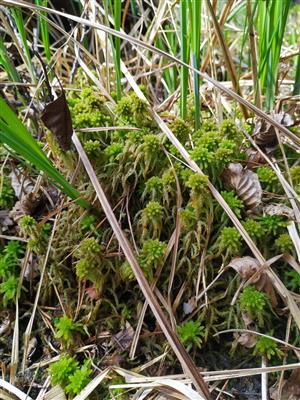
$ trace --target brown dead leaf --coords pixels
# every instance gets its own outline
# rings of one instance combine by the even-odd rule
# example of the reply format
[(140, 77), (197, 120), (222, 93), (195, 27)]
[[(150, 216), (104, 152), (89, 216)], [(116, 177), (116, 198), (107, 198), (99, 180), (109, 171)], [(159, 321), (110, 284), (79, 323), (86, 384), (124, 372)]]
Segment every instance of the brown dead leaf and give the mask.
[(299, 400), (300, 398), (300, 369), (295, 369), (290, 376), (286, 382), (284, 383), (282, 392), (280, 394), (277, 387), (271, 394), (271, 399), (276, 400)]
[(254, 284), (257, 290), (265, 292), (269, 297), (273, 306), (277, 306), (277, 301), (275, 292), (272, 283), (265, 270), (261, 268), (259, 262), (255, 258), (248, 256), (243, 257), (237, 257), (232, 259), (228, 266), (234, 269), (244, 280), (249, 280), (251, 277), (251, 283)]
[(234, 335), (238, 343), (247, 348), (252, 348), (256, 345), (257, 341), (257, 336), (253, 334), (246, 332), (244, 332), (240, 334), (236, 333)]
[(273, 215), (284, 216), (288, 218), (289, 220), (293, 220), (294, 218), (294, 214), (293, 210), (289, 207), (283, 204), (270, 204), (266, 206), (263, 209), (264, 214), (269, 215)]
[[(267, 152), (272, 151), (277, 144), (277, 137), (275, 129), (270, 123), (263, 119), (258, 119), (255, 124), (253, 135), (255, 141), (260, 147), (265, 148)], [(294, 121), (289, 114), (282, 112), (278, 113), (271, 113), (270, 116), (277, 122), (287, 127), (294, 125)]]
[(247, 169), (248, 168), (244, 169), (242, 165), (238, 163), (230, 163), (228, 167), (224, 171), (222, 175), (224, 181), (227, 186), (235, 191), (237, 195), (244, 203), (248, 213), (256, 213), (260, 212), (262, 201), (262, 189), (257, 174)]
[(133, 339), (134, 334), (134, 330), (130, 324), (126, 320), (126, 327), (119, 332), (115, 335), (113, 336), (113, 340), (120, 349), (122, 351), (126, 350), (127, 349), (130, 347)]
[(64, 92), (56, 99), (45, 106), (44, 110), (41, 115), (41, 118), (46, 127), (54, 134), (62, 150), (69, 150), (71, 146), (71, 139), (73, 131), (71, 116)]

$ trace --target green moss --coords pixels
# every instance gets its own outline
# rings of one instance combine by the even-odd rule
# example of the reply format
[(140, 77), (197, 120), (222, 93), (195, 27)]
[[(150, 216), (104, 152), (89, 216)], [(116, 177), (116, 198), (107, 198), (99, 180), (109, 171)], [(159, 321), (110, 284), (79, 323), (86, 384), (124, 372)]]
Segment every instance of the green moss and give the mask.
[(247, 218), (243, 223), (243, 227), (244, 226), (246, 230), (253, 239), (258, 240), (262, 238), (265, 234), (265, 231), (263, 226), (261, 222), (254, 219)]
[(256, 172), (264, 190), (266, 190), (272, 192), (278, 192), (280, 187), (280, 185), (277, 177), (275, 172), (269, 167), (262, 166), (264, 167), (261, 167), (257, 168)]
[(268, 299), (265, 293), (260, 292), (253, 286), (247, 286), (239, 296), (239, 303), (242, 311), (246, 312), (254, 319), (258, 319), (259, 326), (263, 326), (265, 322), (266, 311), (266, 307), (268, 304)]
[(226, 251), (227, 255), (233, 256), (238, 254), (240, 253), (241, 245), (241, 237), (239, 233), (236, 228), (232, 227), (226, 227), (221, 230), (221, 232), (218, 241), (220, 248), (221, 251)]
[(71, 345), (74, 341), (74, 335), (77, 334), (82, 331), (82, 326), (79, 322), (75, 322), (67, 316), (63, 316), (58, 319), (55, 323), (56, 332), (55, 337), (59, 339), (61, 339), (62, 343), (65, 348), (70, 348)]
[(177, 327), (177, 331), (180, 339), (181, 341), (185, 346), (188, 352), (189, 351), (194, 347), (199, 348), (201, 348), (202, 344), (203, 338), (205, 335), (205, 330), (201, 323), (197, 321), (194, 321), (190, 320)]
[(58, 361), (51, 364), (50, 365), (48, 370), (50, 374), (51, 380), (52, 385), (59, 385), (63, 387), (64, 388), (68, 384), (70, 377), (74, 374), (77, 369), (79, 365), (78, 361), (77, 361), (72, 357), (69, 355), (62, 355)]
[(13, 189), (11, 185), (10, 180), (6, 177), (1, 176), (0, 179), (0, 208), (5, 209), (10, 209), (13, 205), (16, 199), (14, 190)]
[(241, 212), (244, 208), (244, 204), (243, 201), (240, 200), (233, 191), (228, 191), (230, 192), (224, 191), (222, 191), (221, 194), (224, 199), (227, 203), (233, 212), (240, 218), (241, 218)]
[[(266, 356), (268, 360), (269, 360), (275, 357), (280, 358), (284, 357), (284, 353), (279, 349), (278, 344), (277, 342), (269, 338), (261, 336), (257, 341), (253, 353), (254, 355), (265, 356)], [(269, 334), (272, 335), (272, 332)]]
[(294, 249), (294, 246), (292, 241), (288, 233), (283, 233), (285, 234), (281, 234), (277, 239), (276, 238), (275, 245), (279, 251), (283, 253), (288, 252), (293, 253)]

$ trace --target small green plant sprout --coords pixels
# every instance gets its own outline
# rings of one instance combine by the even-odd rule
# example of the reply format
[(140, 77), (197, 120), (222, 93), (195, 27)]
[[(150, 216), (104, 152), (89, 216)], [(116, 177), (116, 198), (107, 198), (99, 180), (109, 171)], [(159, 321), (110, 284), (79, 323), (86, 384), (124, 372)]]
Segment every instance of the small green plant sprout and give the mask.
[(91, 368), (90, 367), (90, 362), (89, 360), (85, 360), (84, 364), (82, 365), (80, 369), (76, 369), (74, 373), (70, 376), (69, 377), (69, 383), (66, 387), (65, 389), (68, 394), (72, 397), (80, 393), (83, 388), (91, 381), (90, 376), (91, 376), (93, 372)]
[(226, 138), (235, 141), (233, 142), (241, 143), (243, 138), (243, 135), (234, 122), (235, 121), (233, 121), (229, 119), (225, 119), (222, 123), (220, 129), (221, 137), (225, 136)]
[(265, 232), (261, 222), (254, 219), (248, 218), (243, 223), (243, 225), (248, 233), (251, 237), (252, 238), (256, 240), (260, 239), (264, 236)]
[(49, 369), (48, 368), (50, 374), (51, 380), (52, 385), (59, 385), (64, 388), (68, 385), (70, 378), (75, 372), (78, 368), (79, 364), (78, 361), (69, 355), (62, 355), (57, 362), (50, 364)]
[[(253, 354), (256, 355), (262, 356), (266, 356), (268, 360), (269, 360), (275, 356), (276, 357), (283, 357), (284, 355), (283, 351), (279, 350), (278, 343), (270, 338), (262, 336), (260, 336), (254, 348)], [(272, 332), (267, 335), (272, 336)]]
[(76, 271), (77, 277), (81, 280), (88, 280), (95, 284), (95, 289), (98, 290), (102, 289), (107, 273), (112, 267), (112, 263), (105, 256), (103, 247), (99, 244), (97, 239), (94, 236), (89, 238), (83, 239), (80, 243), (78, 251), (75, 255), (79, 260), (76, 265)]
[(7, 279), (10, 275), (14, 275), (18, 274), (19, 267), (20, 263), (20, 260), (24, 253), (23, 248), (20, 242), (11, 240), (5, 247), (0, 255), (0, 278), (3, 280)]
[(208, 189), (208, 185), (209, 179), (208, 181), (208, 176), (204, 175), (201, 175), (197, 173), (191, 174), (187, 182), (187, 187), (191, 189), (192, 194), (197, 195), (201, 194), (204, 191)]
[(183, 233), (186, 233), (191, 231), (194, 230), (197, 223), (196, 213), (195, 212), (194, 208), (190, 205), (188, 205), (188, 206), (181, 210), (180, 211), (181, 228)]
[[(244, 204), (243, 201), (238, 198), (236, 194), (232, 191), (222, 191), (221, 194), (224, 199), (227, 203), (233, 212), (240, 218), (241, 218), (241, 212), (242, 212), (244, 208)], [(223, 211), (222, 216), (223, 221), (228, 219), (228, 218)]]
[(142, 238), (149, 237), (155, 238), (159, 237), (161, 232), (164, 212), (164, 208), (156, 201), (150, 201), (147, 205), (142, 211), (142, 216), (141, 220), (142, 228)]
[(283, 228), (286, 228), (288, 222), (284, 220), (283, 217), (276, 215), (267, 215), (260, 218), (261, 223), (264, 229), (266, 234), (269, 235), (277, 236)]
[(101, 95), (90, 88), (87, 88), (81, 91), (79, 97), (73, 94), (68, 98), (71, 112), (73, 125), (77, 129), (81, 128), (105, 126), (109, 125), (112, 121), (109, 111), (105, 104), (105, 99)]
[(117, 162), (119, 161), (121, 156), (124, 149), (124, 145), (121, 143), (113, 143), (111, 144), (105, 148), (104, 152), (110, 163)]
[(285, 253), (293, 253), (294, 249), (294, 246), (292, 241), (288, 233), (283, 233), (276, 239), (275, 244), (276, 247), (280, 252)]
[(162, 242), (157, 239), (149, 239), (144, 242), (142, 249), (138, 257), (138, 260), (143, 271), (147, 279), (151, 281), (153, 277), (153, 273), (162, 261), (166, 248), (166, 243)]
[(29, 215), (24, 215), (19, 221), (19, 226), (21, 235), (28, 239), (28, 246), (34, 251), (38, 254), (40, 254), (44, 252), (47, 246), (50, 232), (51, 230), (51, 225), (47, 223), (40, 226), (38, 226), (37, 221), (33, 217)]
[(296, 270), (292, 270), (292, 271), (286, 273), (286, 279), (285, 279), (287, 287), (291, 288), (289, 289), (291, 290), (298, 293), (300, 292), (300, 275)]
[(264, 166), (262, 167), (257, 168), (256, 172), (264, 190), (277, 193), (280, 188), (280, 186), (276, 173), (269, 167)]
[(66, 349), (70, 348), (71, 344), (74, 343), (75, 335), (81, 332), (82, 332), (82, 324), (78, 322), (75, 322), (71, 319), (65, 315), (65, 316), (60, 317), (55, 323), (56, 333), (55, 337), (61, 340), (63, 345)]
[(146, 177), (148, 173), (152, 171), (159, 161), (161, 154), (161, 140), (160, 136), (153, 134), (146, 134), (143, 138), (142, 142), (135, 151), (135, 155), (136, 157), (135, 161), (135, 165), (138, 165), (142, 160), (144, 165), (143, 170), (143, 176)]
[(1, 175), (0, 178), (0, 209), (9, 209), (13, 206), (15, 199), (15, 193), (10, 183), (10, 180), (5, 176)]
[(162, 179), (158, 176), (154, 176), (147, 180), (145, 184), (145, 188), (142, 195), (142, 199), (145, 199), (147, 195), (148, 196), (149, 196), (152, 201), (161, 199), (163, 190), (163, 183)]
[(259, 326), (263, 326), (265, 324), (266, 312), (266, 307), (269, 302), (266, 294), (259, 291), (253, 286), (247, 286), (239, 296), (239, 304), (242, 311), (248, 313), (251, 319), (258, 321)]
[(84, 144), (84, 148), (87, 154), (90, 155), (95, 155), (99, 154), (100, 148), (100, 141), (96, 140), (87, 140)]
[(3, 306), (6, 308), (10, 301), (14, 301), (15, 303), (16, 293), (17, 295), (18, 282), (19, 282), (18, 278), (12, 275), (9, 278), (0, 284), (0, 291), (3, 296), (2, 298)]
[(203, 207), (205, 200), (208, 200), (208, 176), (204, 175), (201, 175), (197, 173), (194, 173), (190, 175), (186, 184), (187, 186), (191, 191), (190, 195), (191, 199), (190, 201), (196, 213), (197, 217), (199, 217), (200, 213), (203, 212)]
[(177, 118), (171, 123), (169, 127), (174, 134), (181, 143), (184, 144), (189, 140), (189, 137), (191, 133), (191, 131), (190, 127), (187, 122), (181, 119), (182, 118)]
[(224, 227), (221, 231), (218, 239), (216, 243), (219, 247), (219, 251), (225, 251), (225, 259), (229, 256), (234, 256), (239, 254), (241, 247), (241, 236), (238, 231), (235, 227)]
[(29, 215), (25, 215), (19, 220), (19, 224), (20, 232), (25, 238), (37, 238), (38, 234), (37, 229), (37, 223), (35, 219), (31, 216)]
[(186, 346), (186, 350), (189, 351), (194, 347), (199, 348), (201, 348), (202, 342), (204, 340), (202, 340), (205, 335), (205, 328), (201, 324), (199, 321), (196, 321), (190, 320), (177, 327), (177, 331), (180, 339), (182, 343)]

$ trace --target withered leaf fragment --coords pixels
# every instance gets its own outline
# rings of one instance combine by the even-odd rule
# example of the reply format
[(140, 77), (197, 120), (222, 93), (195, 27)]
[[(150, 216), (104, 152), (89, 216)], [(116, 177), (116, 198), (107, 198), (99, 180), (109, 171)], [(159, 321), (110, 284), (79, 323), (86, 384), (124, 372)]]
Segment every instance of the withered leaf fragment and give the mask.
[(260, 212), (262, 201), (262, 189), (257, 174), (247, 169), (244, 169), (242, 165), (238, 163), (230, 163), (228, 167), (224, 171), (222, 175), (224, 181), (227, 186), (235, 191), (237, 195), (244, 203), (248, 213), (252, 213), (256, 214)]
[(58, 97), (58, 98), (51, 102), (46, 105), (41, 115), (41, 118), (46, 127), (54, 134), (62, 150), (66, 151), (70, 149), (71, 145), (71, 139), (73, 131), (71, 116), (64, 92)]
[(131, 345), (133, 338), (134, 334), (134, 330), (130, 324), (126, 321), (126, 327), (119, 332), (115, 335), (113, 336), (113, 340), (121, 351), (123, 351), (129, 348)]
[(249, 256), (243, 257), (236, 257), (232, 259), (228, 266), (232, 268), (246, 281), (251, 278), (251, 284), (255, 285), (257, 290), (265, 292), (269, 297), (273, 306), (277, 306), (277, 301), (275, 292), (273, 286), (272, 282), (268, 276), (264, 269), (262, 269), (258, 261), (254, 258)]
[(238, 343), (247, 348), (252, 348), (256, 345), (257, 341), (257, 336), (248, 332), (244, 332), (240, 334), (236, 333), (234, 335)]
[[(272, 151), (274, 147), (277, 143), (277, 137), (275, 129), (270, 123), (262, 119), (258, 119), (255, 124), (253, 135), (256, 144), (263, 148), (266, 148), (267, 152)], [(290, 115), (281, 111), (280, 113), (271, 113), (271, 117), (277, 122), (281, 124), (286, 127), (293, 126), (294, 122)]]

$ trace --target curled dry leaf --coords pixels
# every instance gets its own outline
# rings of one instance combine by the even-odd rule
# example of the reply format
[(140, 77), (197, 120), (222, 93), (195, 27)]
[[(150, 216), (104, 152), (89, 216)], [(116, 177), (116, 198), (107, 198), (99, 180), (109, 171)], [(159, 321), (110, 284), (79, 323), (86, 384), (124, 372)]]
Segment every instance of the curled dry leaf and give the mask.
[[(255, 124), (253, 135), (256, 144), (263, 148), (268, 152), (272, 151), (277, 144), (277, 137), (275, 129), (270, 123), (262, 119), (258, 119)], [(282, 112), (278, 113), (270, 113), (271, 117), (277, 122), (286, 127), (290, 127), (290, 126), (294, 125), (294, 121), (289, 114)]]
[(242, 312), (242, 316), (243, 322), (244, 322), (246, 327), (248, 328), (253, 322), (253, 319), (250, 314), (246, 312)]
[(70, 111), (63, 91), (62, 94), (56, 99), (45, 106), (44, 110), (41, 115), (41, 118), (46, 127), (54, 134), (62, 150), (69, 150), (71, 146), (71, 139), (73, 131), (71, 116)]
[(27, 194), (22, 196), (20, 200), (16, 202), (9, 214), (9, 217), (13, 219), (16, 222), (25, 215), (35, 215), (38, 210), (45, 205), (45, 197), (42, 195), (31, 193)]
[(264, 214), (274, 216), (272, 215), (284, 216), (288, 218), (289, 220), (293, 220), (294, 218), (294, 214), (293, 210), (289, 207), (283, 204), (270, 204), (266, 206), (263, 209)]
[(249, 169), (252, 169), (260, 165), (265, 164), (266, 164), (266, 160), (258, 150), (251, 148), (248, 148), (244, 149), (244, 151), (247, 156), (247, 164), (246, 164)]
[(126, 327), (119, 332), (115, 335), (113, 336), (113, 340), (122, 352), (123, 351), (127, 349), (131, 346), (133, 337), (134, 335), (134, 330), (130, 324), (126, 320)]
[(244, 203), (248, 213), (257, 213), (260, 211), (262, 202), (262, 190), (257, 174), (247, 169), (244, 169), (242, 165), (238, 163), (230, 163), (228, 167), (224, 171), (222, 175), (226, 185), (235, 191), (237, 195)]
[(257, 341), (257, 336), (248, 332), (244, 332), (240, 334), (238, 333), (236, 333), (234, 334), (235, 338), (236, 339), (238, 343), (247, 348), (252, 348), (256, 345)]
[(263, 268), (262, 270), (259, 263), (256, 259), (249, 256), (243, 257), (237, 257), (232, 259), (228, 266), (234, 269), (244, 280), (249, 280), (251, 277), (251, 283), (255, 285), (256, 289), (260, 291), (264, 291), (269, 297), (273, 306), (277, 306), (277, 301), (274, 289), (271, 281)]

